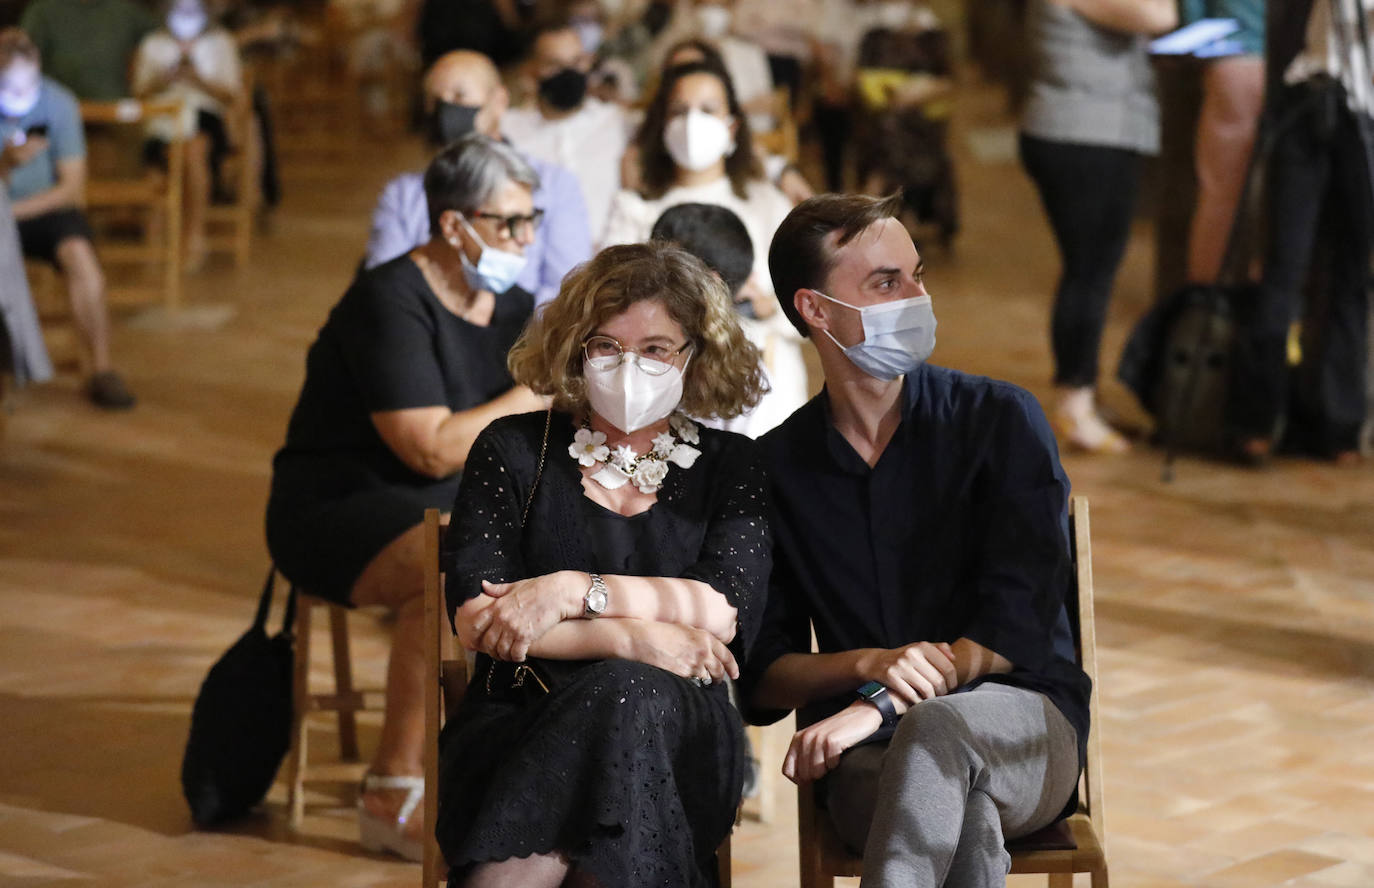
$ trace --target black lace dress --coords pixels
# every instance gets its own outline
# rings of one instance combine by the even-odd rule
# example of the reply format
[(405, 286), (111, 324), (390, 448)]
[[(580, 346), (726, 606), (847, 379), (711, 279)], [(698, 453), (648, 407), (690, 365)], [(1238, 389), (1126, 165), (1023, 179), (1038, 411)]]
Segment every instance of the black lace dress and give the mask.
[[(513, 667), (481, 656), (463, 705), (441, 734), (438, 836), (456, 886), (474, 863), (560, 851), (601, 886), (695, 886), (715, 884), (714, 852), (733, 826), (743, 778), (742, 725), (723, 684), (700, 688), (672, 673), (634, 661), (555, 662), (531, 658), (531, 666), (552, 688), (551, 694), (512, 685)], [(509, 581), (564, 569), (697, 579), (710, 584), (738, 609), (739, 630), (730, 647), (740, 664), (758, 628), (772, 556), (765, 479), (753, 441), (732, 433), (700, 429), (700, 456), (690, 469), (672, 467), (652, 509), (633, 517), (618, 516), (586, 498), (576, 462), (567, 454), (575, 430), (567, 415), (553, 413), (545, 465), (523, 526), (521, 518), (536, 472), (546, 415), (540, 413), (499, 419), (484, 431), (473, 446), (453, 515), (452, 548), (446, 556), (449, 610), (480, 592), (480, 580)]]

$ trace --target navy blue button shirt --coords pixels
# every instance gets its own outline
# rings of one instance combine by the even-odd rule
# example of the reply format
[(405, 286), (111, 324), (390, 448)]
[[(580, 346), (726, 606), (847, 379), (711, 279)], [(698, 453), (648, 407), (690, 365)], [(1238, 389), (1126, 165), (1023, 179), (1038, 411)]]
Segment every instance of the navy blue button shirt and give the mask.
[[(951, 642), (965, 636), (1007, 658), (1016, 667), (1008, 674), (987, 676), (960, 690), (991, 680), (1044, 692), (1077, 730), (1081, 760), (1088, 732), (1089, 679), (1077, 665), (1065, 604), (1072, 577), (1067, 508), (1069, 484), (1042, 409), (1029, 393), (1014, 385), (925, 364), (907, 376), (902, 392), (902, 421), (874, 467), (870, 468), (832, 424), (824, 391), (760, 440), (770, 473), (774, 512), (775, 560), (763, 628), (750, 655), (742, 688), (745, 700), (767, 667), (783, 654), (809, 651), (812, 624), (821, 653), (871, 647), (894, 648), (918, 641)], [(836, 712), (856, 699), (848, 694), (811, 705), (803, 714), (814, 720)], [(754, 709), (750, 720), (768, 723), (786, 713)]]

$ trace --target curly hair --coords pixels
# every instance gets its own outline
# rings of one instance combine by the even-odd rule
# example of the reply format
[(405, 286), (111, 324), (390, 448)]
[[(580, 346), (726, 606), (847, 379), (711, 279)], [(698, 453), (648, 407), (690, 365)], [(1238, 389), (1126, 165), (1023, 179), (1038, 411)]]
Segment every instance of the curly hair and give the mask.
[(541, 395), (552, 396), (555, 408), (577, 413), (587, 404), (582, 345), (599, 327), (641, 300), (659, 300), (693, 345), (679, 409), (697, 418), (731, 418), (756, 405), (768, 388), (760, 368), (760, 352), (743, 334), (725, 285), (700, 259), (666, 241), (610, 246), (571, 271), (564, 279), (558, 296), (535, 317), (508, 354), (508, 365), (513, 378)]
[(722, 84), (726, 98), (728, 111), (736, 123), (735, 149), (725, 160), (725, 169), (734, 193), (742, 200), (748, 197), (747, 186), (750, 181), (765, 179), (764, 170), (755, 152), (747, 118), (740, 104), (732, 81), (722, 62), (714, 64), (707, 60), (675, 66), (666, 71), (657, 92), (646, 110), (644, 119), (635, 136), (642, 172), (642, 189), (644, 197), (653, 201), (661, 198), (677, 181), (678, 169), (664, 142), (664, 134), (668, 121), (668, 106), (674, 89), (681, 80), (694, 74), (706, 74), (716, 77)]

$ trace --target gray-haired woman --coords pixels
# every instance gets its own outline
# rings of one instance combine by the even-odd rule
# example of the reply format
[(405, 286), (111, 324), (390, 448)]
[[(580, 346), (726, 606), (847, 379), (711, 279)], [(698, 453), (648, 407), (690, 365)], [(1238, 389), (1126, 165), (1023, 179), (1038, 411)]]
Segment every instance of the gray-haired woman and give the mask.
[(409, 253), (360, 275), (331, 313), (307, 356), (305, 381), (287, 430), (286, 444), (276, 456), (266, 523), (269, 550), (284, 576), (313, 595), (351, 606), (386, 605), (396, 612), (381, 739), (358, 801), (362, 844), (414, 859), (421, 857), (423, 705), (422, 514), (427, 507), (451, 509), (470, 448), (478, 433), (496, 417), (543, 408), (543, 401), (510, 377), (505, 357), (532, 313), (532, 295), (514, 286), (541, 215), (531, 200), (538, 178), (522, 158), (501, 142), (473, 134), (444, 149), (431, 163), (424, 178), (432, 239)]

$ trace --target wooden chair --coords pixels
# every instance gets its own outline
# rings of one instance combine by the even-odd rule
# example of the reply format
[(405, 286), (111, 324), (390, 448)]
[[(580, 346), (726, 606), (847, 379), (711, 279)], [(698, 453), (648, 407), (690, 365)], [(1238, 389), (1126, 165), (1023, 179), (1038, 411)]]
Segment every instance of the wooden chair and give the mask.
[(254, 77), (252, 68), (245, 68), (243, 88), (238, 99), (227, 112), (225, 123), (234, 147), (224, 159), (220, 175), (233, 195), (230, 203), (216, 203), (212, 200), (205, 212), (206, 246), (210, 252), (229, 252), (236, 268), (245, 266), (250, 257), (256, 214), (260, 201), (260, 188), (257, 179), (261, 169), (261, 144), (252, 104)]
[(277, 154), (280, 161), (300, 173), (314, 174), (323, 167), (353, 161), (359, 146), (362, 125), (361, 104), (356, 80), (337, 47), (330, 42), (333, 32), (322, 20), (307, 27), (312, 38), (295, 46), (257, 57), (252, 61), (253, 75), (264, 87), (271, 106)]
[[(355, 784), (360, 780), (364, 766), (360, 758), (357, 729), (357, 712), (378, 711), (384, 707), (384, 693), (376, 689), (358, 689), (354, 684), (347, 608), (310, 595), (298, 589), (295, 626), (294, 709), (290, 750), (287, 763), (289, 821), (293, 829), (299, 828), (304, 812), (304, 788), (307, 783)], [(312, 612), (317, 608), (327, 608), (330, 626), (334, 681), (333, 693), (312, 693), (309, 686)], [(309, 755), (308, 732), (311, 713), (334, 713), (337, 720), (340, 764), (324, 763), (312, 766)]]
[[(109, 283), (106, 294), (110, 304), (141, 304), (160, 300), (170, 312), (179, 308), (182, 300), (183, 251), (182, 238), (182, 202), (184, 175), (184, 156), (179, 143), (169, 146), (167, 171), (110, 172), (97, 169), (98, 164), (89, 163), (84, 201), (94, 216), (132, 214), (141, 233), (135, 240), (116, 240), (98, 233), (95, 245)], [(144, 101), (126, 99), (109, 102), (80, 102), (82, 120), (87, 130), (125, 130), (128, 137), (119, 140), (123, 147), (141, 144), (144, 124), (151, 117), (170, 116), (181, 119), (183, 104), (179, 101)], [(109, 271), (120, 266), (134, 266), (140, 273), (150, 266), (155, 269), (159, 283), (127, 282)], [(126, 132), (136, 126), (135, 134)]]
[[(427, 509), (424, 516), (425, 636), (426, 673), (424, 770), (425, 774), (424, 824), (425, 842), (422, 875), (422, 888), (432, 888), (447, 876), (447, 868), (434, 837), (438, 811), (438, 741), (443, 722), (455, 713), (465, 694), (469, 678), (469, 659), (449, 627), (444, 597), (441, 563), (442, 544), (446, 528), (440, 521), (439, 509)], [(728, 836), (716, 852), (721, 888), (731, 888), (731, 842)]]
[(774, 115), (777, 125), (773, 130), (753, 134), (758, 145), (768, 153), (785, 158), (788, 163), (795, 164), (799, 158), (799, 128), (793, 112), (788, 91), (784, 86), (774, 90)]
[[(1088, 738), (1086, 766), (1080, 784), (1080, 809), (1067, 820), (1006, 845), (1012, 857), (1011, 874), (1048, 874), (1050, 888), (1072, 888), (1074, 873), (1090, 873), (1093, 888), (1108, 888), (1102, 779), (1089, 511), (1086, 497), (1072, 497), (1070, 504), (1070, 535), (1075, 567), (1075, 587), (1071, 593), (1078, 606), (1069, 610), (1075, 628), (1080, 664), (1092, 681), (1090, 704), (1091, 730)], [(843, 844), (826, 813), (816, 805), (813, 786), (798, 787), (798, 823), (801, 888), (833, 887), (835, 877), (863, 876), (862, 860)]]

